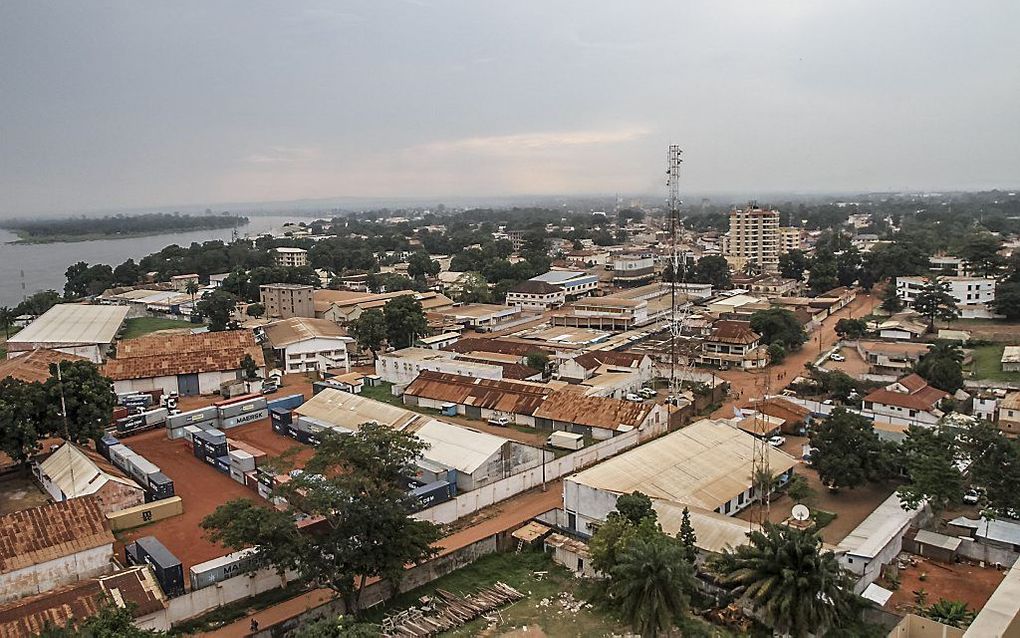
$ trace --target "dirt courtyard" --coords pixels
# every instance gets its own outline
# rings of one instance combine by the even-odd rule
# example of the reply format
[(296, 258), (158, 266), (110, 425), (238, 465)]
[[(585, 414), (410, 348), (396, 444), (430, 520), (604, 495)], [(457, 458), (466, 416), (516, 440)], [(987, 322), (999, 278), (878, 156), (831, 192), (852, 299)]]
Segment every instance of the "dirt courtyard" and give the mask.
[(886, 604), (885, 609), (901, 613), (911, 611), (915, 608), (915, 591), (924, 590), (927, 594), (927, 604), (931, 605), (941, 598), (964, 601), (973, 612), (981, 609), (1004, 578), (1004, 573), (990, 566), (982, 568), (974, 564), (964, 563), (947, 564), (910, 554), (915, 564), (899, 571), (900, 585)]
[(13, 474), (0, 480), (0, 515), (7, 514), (44, 505), (50, 502), (49, 497), (28, 474)]

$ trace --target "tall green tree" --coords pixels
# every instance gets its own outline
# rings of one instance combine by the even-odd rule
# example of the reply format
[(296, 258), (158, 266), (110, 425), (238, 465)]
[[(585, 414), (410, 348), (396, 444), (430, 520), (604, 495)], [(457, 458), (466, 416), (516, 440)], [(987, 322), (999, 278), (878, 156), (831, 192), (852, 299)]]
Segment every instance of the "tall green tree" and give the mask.
[(384, 305), (383, 312), (387, 328), (387, 339), (390, 345), (396, 348), (400, 348), (413, 346), (417, 337), (424, 335), (427, 329), (427, 323), (421, 303), (413, 295), (401, 295), (390, 300)]
[(17, 316), (14, 309), (5, 305), (4, 307), (0, 307), (0, 327), (2, 327), (4, 331), (5, 339), (10, 339), (10, 330)]
[(47, 396), (40, 383), (27, 383), (13, 377), (0, 379), (0, 426), (0, 450), (19, 463), (26, 462), (34, 451), (38, 442), (49, 430), (51, 423), (47, 416)]
[(753, 312), (750, 319), (750, 328), (762, 336), (762, 342), (766, 344), (781, 343), (790, 351), (798, 351), (807, 339), (806, 333), (794, 314), (789, 310), (776, 308)]
[(822, 635), (831, 628), (851, 622), (856, 610), (851, 584), (831, 551), (823, 551), (821, 538), (815, 533), (767, 523), (761, 531), (752, 531), (749, 537), (750, 543), (725, 552), (710, 561), (710, 567), (724, 584), (736, 587), (736, 592), (746, 597), (759, 617), (775, 631), (800, 638), (813, 634)]
[(782, 277), (799, 281), (803, 279), (804, 272), (809, 268), (810, 262), (806, 255), (800, 250), (791, 250), (779, 256), (779, 270)]
[(987, 277), (997, 275), (1005, 264), (1005, 260), (997, 253), (1001, 247), (1001, 240), (990, 233), (984, 232), (970, 235), (957, 253), (965, 261), (969, 270), (979, 277)]
[(685, 560), (693, 566), (697, 557), (697, 535), (691, 522), (689, 509), (685, 506), (683, 510), (680, 527), (677, 533), (677, 539), (683, 548)]
[(654, 520), (657, 518), (657, 514), (653, 508), (651, 499), (646, 495), (640, 492), (634, 492), (630, 494), (624, 494), (618, 497), (616, 504), (616, 511), (633, 525), (638, 525), (642, 521), (647, 518)]
[(836, 334), (842, 339), (857, 340), (864, 336), (867, 331), (867, 322), (862, 319), (840, 318), (835, 327)]
[(357, 342), (360, 348), (370, 350), (374, 359), (386, 338), (387, 334), (387, 322), (382, 310), (376, 309), (368, 309), (350, 324), (349, 333)]
[(935, 513), (941, 512), (944, 508), (961, 502), (964, 489), (964, 478), (959, 466), (961, 456), (956, 435), (946, 428), (911, 425), (901, 446), (901, 461), (906, 471), (909, 482), (897, 490), (900, 497), (908, 507), (916, 507), (923, 501), (927, 501)]
[(111, 421), (116, 401), (112, 381), (103, 375), (95, 364), (86, 360), (50, 364), (50, 376), (42, 386), (49, 409), (49, 432), (76, 443), (84, 443), (99, 437)]
[(485, 278), (479, 272), (467, 272), (462, 276), (458, 285), (458, 289), (454, 296), (455, 300), (462, 303), (487, 303), (491, 302), (492, 296)]
[(1005, 317), (1008, 321), (1015, 321), (1020, 320), (1020, 283), (1010, 282), (1005, 282), (997, 285), (995, 293), (995, 298), (990, 304), (993, 311)]
[[(436, 525), (410, 517), (416, 504), (406, 491), (405, 477), (414, 474), (414, 461), (424, 452), (426, 445), (412, 434), (367, 422), (351, 435), (322, 434), (322, 441), (300, 475), (274, 488), (274, 495), (285, 497), (287, 504), (285, 511), (262, 507), (247, 499), (233, 500), (219, 507), (200, 523), (213, 540), (236, 550), (253, 545), (264, 560), (280, 569), (297, 569), (315, 585), (331, 589), (342, 597), (349, 612), (357, 615), (361, 608), (361, 596), (367, 578), (378, 577), (398, 585), (406, 565), (419, 563), (435, 555), (433, 544), (441, 535)], [(299, 514), (322, 518), (323, 522), (314, 533), (300, 533), (295, 522)]]
[(902, 310), (903, 306), (903, 302), (897, 293), (895, 280), (889, 280), (886, 284), (882, 291), (882, 297), (881, 308), (887, 312), (892, 313), (896, 313)]
[(893, 462), (891, 447), (879, 439), (871, 420), (840, 407), (836, 407), (826, 419), (812, 429), (809, 441), (812, 448), (811, 464), (816, 470), (822, 483), (831, 489), (854, 488), (868, 482), (879, 482), (891, 478)]
[(688, 605), (688, 594), (693, 588), (692, 567), (686, 559), (683, 546), (660, 533), (656, 536), (635, 538), (622, 552), (610, 575), (609, 594), (620, 609), (623, 619), (629, 623), (632, 629), (644, 637), (653, 638), (669, 630), (686, 612)]
[(936, 341), (934, 345), (921, 357), (914, 370), (932, 385), (951, 394), (962, 388), (964, 384), (962, 363), (964, 359), (964, 353), (958, 345), (945, 341)]
[(969, 469), (970, 478), (973, 483), (984, 488), (986, 502), (984, 508), (997, 516), (1008, 516), (1010, 512), (1020, 511), (1020, 490), (1016, 489), (1020, 482), (1020, 441), (1006, 438), (1000, 429), (991, 423), (982, 420), (969, 427), (960, 437), (963, 451), (971, 461)]
[(710, 283), (714, 289), (726, 289), (732, 286), (730, 266), (725, 258), (717, 255), (710, 255), (701, 258), (697, 261), (690, 276), (690, 280), (694, 283)]
[(926, 278), (924, 285), (915, 298), (913, 306), (917, 312), (928, 320), (929, 329), (933, 329), (936, 320), (950, 322), (958, 318), (959, 314), (955, 300), (950, 291), (950, 285), (936, 276)]
[(440, 271), (440, 263), (434, 260), (424, 251), (420, 251), (412, 254), (408, 259), (408, 274), (411, 278), (423, 280), (430, 276), (435, 277)]
[(833, 289), (839, 286), (838, 265), (835, 255), (828, 251), (823, 250), (817, 252), (811, 263), (809, 273), (808, 286), (812, 295), (818, 295)]
[(229, 329), (231, 317), (239, 300), (236, 296), (224, 290), (216, 290), (199, 300), (195, 307), (198, 314), (208, 319), (208, 331), (213, 332), (224, 331)]

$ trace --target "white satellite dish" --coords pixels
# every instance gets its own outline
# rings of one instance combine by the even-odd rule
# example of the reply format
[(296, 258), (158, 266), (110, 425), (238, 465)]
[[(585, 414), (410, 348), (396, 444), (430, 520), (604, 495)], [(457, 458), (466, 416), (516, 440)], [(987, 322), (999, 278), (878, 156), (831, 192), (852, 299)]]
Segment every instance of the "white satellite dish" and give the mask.
[(791, 513), (793, 518), (798, 521), (804, 521), (810, 519), (810, 511), (808, 507), (802, 504), (796, 504), (792, 509)]

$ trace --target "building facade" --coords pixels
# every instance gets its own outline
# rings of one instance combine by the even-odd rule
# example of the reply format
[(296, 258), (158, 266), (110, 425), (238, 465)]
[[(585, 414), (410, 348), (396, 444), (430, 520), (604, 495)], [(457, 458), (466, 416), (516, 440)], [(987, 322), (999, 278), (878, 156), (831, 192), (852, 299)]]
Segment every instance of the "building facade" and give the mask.
[(734, 209), (729, 214), (729, 232), (724, 236), (723, 249), (726, 256), (739, 259), (756, 264), (766, 273), (778, 272), (778, 260), (780, 252), (780, 211), (749, 206), (743, 209)]
[(507, 292), (506, 301), (507, 305), (515, 306), (525, 311), (535, 311), (540, 312), (562, 306), (566, 298), (564, 289), (560, 286), (542, 281), (528, 280), (516, 285)]
[(612, 261), (613, 277), (613, 284), (618, 286), (627, 287), (647, 284), (655, 278), (655, 255), (653, 251), (647, 250), (640, 250), (621, 253), (614, 256)]
[(315, 317), (315, 310), (313, 296), (313, 287), (308, 285), (288, 284), (268, 284), (260, 286), (260, 300), (265, 309), (265, 317), (272, 319), (285, 319), (293, 317)]
[[(996, 282), (994, 278), (969, 277), (941, 277), (939, 281), (949, 285), (948, 292), (954, 299), (961, 318), (967, 319), (978, 318), (993, 318), (997, 317), (988, 305), (995, 300)], [(927, 281), (925, 277), (896, 277), (896, 295), (908, 306), (912, 308), (917, 297), (923, 290)]]
[(274, 258), (275, 262), (278, 266), (289, 267), (299, 267), (308, 265), (307, 251), (301, 248), (289, 247), (279, 247), (274, 249)]

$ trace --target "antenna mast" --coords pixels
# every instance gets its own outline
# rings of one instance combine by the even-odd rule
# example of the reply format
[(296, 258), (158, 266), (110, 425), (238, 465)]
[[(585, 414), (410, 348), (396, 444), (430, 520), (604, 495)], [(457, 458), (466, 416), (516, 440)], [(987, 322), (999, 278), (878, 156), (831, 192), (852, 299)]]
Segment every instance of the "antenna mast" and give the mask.
[(686, 298), (678, 301), (677, 292), (677, 282), (686, 283), (686, 258), (682, 249), (682, 222), (680, 216), (680, 208), (681, 204), (679, 183), (683, 152), (677, 144), (672, 144), (668, 147), (667, 158), (667, 171), (669, 223), (671, 247), (670, 258), (671, 273), (670, 290), (671, 312), (669, 323), (670, 337), (670, 391), (669, 400), (678, 406), (682, 392), (682, 384), (686, 375), (682, 373), (693, 364), (694, 354), (688, 349), (686, 362), (680, 363), (679, 340), (683, 339), (683, 332), (688, 320), (690, 305)]
[[(752, 532), (755, 524), (762, 525), (769, 522), (771, 493), (773, 492), (773, 478), (769, 460), (771, 446), (765, 435), (769, 421), (763, 410), (765, 400), (770, 391), (771, 373), (766, 354), (764, 360), (765, 365), (761, 381), (761, 393), (757, 400), (755, 422), (756, 437), (754, 435), (751, 475), (752, 484), (755, 488), (760, 501), (756, 510), (756, 514), (750, 517), (750, 526)], [(759, 354), (758, 363), (763, 363), (762, 355)]]

